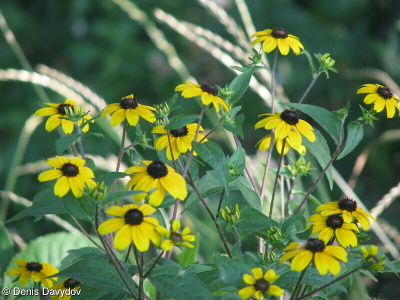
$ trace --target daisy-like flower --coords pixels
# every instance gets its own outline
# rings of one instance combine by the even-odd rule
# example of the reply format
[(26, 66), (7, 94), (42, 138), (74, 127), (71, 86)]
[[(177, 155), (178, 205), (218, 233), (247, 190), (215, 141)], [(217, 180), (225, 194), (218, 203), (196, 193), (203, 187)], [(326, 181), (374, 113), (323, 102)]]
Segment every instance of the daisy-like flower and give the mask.
[(378, 247), (374, 245), (369, 245), (371, 246), (367, 249), (366, 247), (362, 246), (361, 247), (362, 254), (365, 260), (364, 265), (367, 269), (371, 269), (377, 271), (383, 270), (384, 269), (383, 265), (387, 262), (383, 260), (383, 256), (377, 257), (378, 251)]
[[(163, 135), (156, 139), (154, 146), (157, 150), (161, 150), (167, 147), (166, 151), (167, 159), (170, 160), (174, 159), (175, 160), (182, 154), (188, 151), (192, 150), (192, 142), (195, 137), (198, 124), (196, 123), (192, 123), (180, 128), (168, 131), (164, 129), (164, 125), (159, 125), (153, 128), (152, 133), (163, 134)], [(204, 135), (199, 132), (196, 141), (199, 142), (206, 142)], [(200, 126), (199, 130), (202, 131), (205, 130)], [(169, 134), (169, 140), (168, 137), (168, 132)], [(196, 155), (196, 153), (193, 154)]]
[[(175, 198), (182, 200), (186, 199), (187, 193), (186, 184), (184, 178), (171, 167), (160, 161), (150, 161), (146, 160), (140, 162), (145, 166), (134, 166), (129, 168), (124, 172), (132, 174), (131, 178), (127, 184), (126, 188), (129, 189), (138, 190), (147, 192), (156, 187), (156, 189), (149, 197), (149, 204), (156, 207), (162, 203), (166, 192)], [(146, 193), (142, 193), (133, 196), (135, 201), (140, 202), (146, 195)]]
[(342, 246), (326, 245), (321, 239), (309, 238), (306, 243), (292, 242), (283, 250), (287, 252), (282, 257), (279, 263), (283, 263), (288, 260), (292, 259), (291, 264), (291, 270), (298, 272), (303, 271), (312, 261), (321, 275), (325, 275), (328, 271), (334, 275), (339, 274), (341, 269), (339, 261), (347, 262), (347, 253)]
[(111, 114), (111, 120), (110, 122), (112, 126), (117, 126), (125, 120), (132, 126), (136, 126), (139, 120), (139, 116), (151, 123), (153, 123), (156, 121), (156, 117), (152, 111), (156, 111), (154, 107), (139, 104), (135, 96), (132, 94), (121, 99), (120, 103), (114, 103), (107, 106), (103, 111), (101, 115), (101, 118), (105, 117), (106, 115)]
[(74, 294), (75, 293), (71, 291), (75, 291), (80, 289), (81, 282), (73, 278), (68, 278), (59, 283), (56, 283), (52, 288), (52, 289), (56, 295), (51, 296), (51, 300), (59, 300), (57, 299), (69, 300)]
[(59, 272), (57, 268), (48, 263), (42, 262), (28, 262), (22, 259), (18, 259), (14, 261), (19, 267), (11, 269), (6, 272), (7, 276), (19, 275), (19, 284), (22, 286), (26, 285), (30, 278), (35, 282), (41, 282), (45, 286), (49, 288), (53, 287), (53, 280), (57, 280), (57, 278), (45, 278), (51, 276)]
[(243, 281), (250, 286), (248, 286), (243, 288), (238, 291), (238, 295), (243, 299), (247, 299), (254, 296), (257, 299), (263, 299), (265, 294), (270, 295), (279, 296), (283, 295), (284, 290), (276, 285), (272, 285), (271, 283), (275, 282), (281, 275), (276, 275), (274, 270), (270, 269), (264, 273), (261, 267), (256, 268), (252, 268), (251, 271), (252, 275), (248, 274), (243, 274)]
[(210, 84), (204, 83), (200, 85), (190, 82), (184, 82), (176, 87), (174, 91), (178, 91), (182, 92), (182, 97), (187, 98), (192, 98), (198, 96), (200, 96), (202, 103), (206, 105), (212, 104), (218, 114), (220, 110), (220, 106), (226, 111), (230, 111), (230, 107), (228, 103), (220, 97), (218, 95), (218, 88), (215, 86)]
[(277, 47), (282, 55), (287, 55), (291, 48), (295, 54), (299, 55), (301, 51), (304, 47), (297, 37), (293, 35), (289, 34), (287, 30), (279, 28), (274, 29), (268, 29), (261, 31), (259, 31), (251, 36), (257, 38), (252, 42), (252, 46), (258, 43), (262, 43), (262, 45), (264, 52), (269, 53), (273, 51)]
[(55, 169), (45, 171), (38, 175), (38, 180), (41, 182), (57, 179), (57, 181), (54, 186), (54, 192), (56, 196), (61, 197), (65, 196), (70, 190), (77, 199), (83, 196), (83, 191), (85, 188), (85, 184), (92, 188), (96, 183), (92, 178), (94, 178), (94, 173), (89, 167), (85, 167), (85, 162), (82, 158), (75, 157), (71, 159), (67, 157), (60, 156), (56, 156), (56, 158), (51, 158), (46, 161), (46, 163)]
[(191, 230), (188, 226), (184, 228), (181, 233), (178, 233), (181, 227), (181, 222), (178, 220), (173, 220), (171, 225), (171, 229), (169, 230), (162, 226), (157, 226), (156, 231), (162, 235), (167, 237), (168, 239), (162, 242), (161, 246), (160, 246), (163, 251), (167, 251), (171, 250), (175, 246), (181, 246), (191, 248), (195, 247), (190, 242), (195, 242), (195, 236), (190, 234)]
[(354, 223), (346, 223), (343, 218), (340, 214), (336, 214), (327, 216), (323, 216), (319, 214), (315, 214), (309, 217), (308, 221), (312, 223), (313, 227), (312, 234), (319, 233), (318, 238), (326, 243), (328, 243), (334, 236), (343, 247), (351, 246), (353, 247), (357, 246), (357, 238), (353, 230), (358, 232), (359, 231), (357, 227)]
[(370, 104), (374, 103), (373, 109), (377, 112), (381, 112), (386, 106), (387, 118), (391, 118), (395, 115), (396, 109), (400, 112), (399, 103), (399, 99), (391, 92), (389, 88), (378, 84), (364, 84), (359, 90), (358, 88), (357, 94), (368, 94), (364, 99), (364, 104)]
[(149, 216), (157, 210), (148, 204), (139, 205), (137, 204), (126, 204), (121, 207), (119, 206), (112, 206), (105, 210), (106, 213), (118, 217), (116, 218), (110, 219), (104, 222), (99, 226), (98, 231), (101, 235), (110, 233), (118, 230), (114, 239), (114, 245), (116, 249), (123, 250), (133, 243), (138, 250), (142, 252), (147, 251), (150, 245), (150, 241), (157, 246), (161, 244), (161, 236), (155, 229), (159, 224), (157, 219)]
[[(282, 150), (283, 142), (285, 139), (274, 139), (275, 146), (278, 153), (285, 155), (287, 154), (290, 148), (292, 148), (296, 150), (300, 155), (305, 155), (306, 151), (306, 148), (302, 145), (296, 149), (292, 146), (289, 139), (286, 139), (286, 141), (283, 148), (283, 152)], [(256, 143), (255, 147), (256, 147), (262, 151), (265, 151), (269, 149), (271, 141), (271, 134), (268, 134), (263, 138)]]
[(369, 218), (375, 220), (373, 216), (357, 206), (357, 202), (351, 199), (347, 198), (343, 198), (340, 200), (327, 203), (321, 205), (316, 208), (316, 211), (319, 212), (323, 216), (328, 216), (334, 214), (342, 214), (344, 222), (349, 223), (353, 222), (354, 218), (358, 222), (359, 222), (364, 230), (368, 230), (370, 227), (370, 222)]
[(270, 116), (264, 119), (257, 122), (254, 129), (263, 128), (269, 130), (275, 128), (275, 139), (282, 140), (287, 137), (291, 146), (295, 149), (298, 149), (302, 144), (302, 135), (312, 142), (316, 141), (316, 137), (314, 133), (311, 125), (305, 121), (300, 119), (299, 118), (295, 110), (286, 109), (282, 113), (270, 114), (261, 114)]
[[(45, 103), (48, 107), (41, 108), (35, 112), (35, 116), (50, 116), (47, 120), (45, 126), (45, 130), (49, 132), (53, 131), (56, 128), (61, 125), (63, 130), (67, 134), (71, 134), (74, 129), (74, 122), (66, 119), (68, 116), (68, 111), (70, 110), (73, 112), (79, 111), (81, 109), (76, 104), (76, 102), (70, 99), (66, 99), (63, 103), (55, 104), (57, 103)], [(81, 125), (83, 121), (89, 121), (93, 118), (82, 111), (82, 118), (76, 122), (79, 125)], [(89, 129), (89, 124), (87, 123), (82, 129), (83, 132), (87, 132)]]

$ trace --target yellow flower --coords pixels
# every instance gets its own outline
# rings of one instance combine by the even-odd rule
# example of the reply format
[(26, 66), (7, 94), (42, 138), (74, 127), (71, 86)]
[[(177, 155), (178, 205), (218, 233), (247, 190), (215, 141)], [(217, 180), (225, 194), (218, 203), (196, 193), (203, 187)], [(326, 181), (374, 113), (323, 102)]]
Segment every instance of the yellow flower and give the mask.
[(341, 269), (339, 261), (347, 262), (347, 253), (343, 247), (339, 246), (327, 245), (321, 239), (309, 238), (305, 244), (296, 242), (292, 242), (283, 250), (288, 252), (281, 257), (280, 263), (283, 263), (288, 260), (292, 259), (291, 264), (291, 270), (298, 272), (303, 271), (312, 261), (321, 275), (325, 275), (328, 271), (335, 275), (339, 274)]
[(281, 275), (276, 275), (274, 270), (270, 269), (264, 273), (261, 267), (253, 268), (251, 270), (252, 275), (248, 274), (243, 274), (243, 281), (250, 286), (248, 286), (243, 288), (238, 291), (238, 295), (243, 299), (247, 299), (254, 296), (257, 299), (263, 299), (264, 294), (271, 295), (279, 296), (283, 295), (283, 289), (276, 285), (270, 284), (278, 279)]
[(269, 115), (269, 117), (263, 119), (256, 123), (255, 128), (264, 128), (268, 130), (275, 128), (275, 139), (282, 140), (287, 137), (291, 146), (295, 149), (298, 149), (302, 144), (302, 135), (312, 142), (316, 141), (316, 138), (311, 125), (305, 121), (300, 119), (299, 118), (296, 111), (287, 109), (281, 113), (271, 114), (261, 114), (264, 115)]
[(277, 47), (282, 55), (287, 55), (291, 48), (295, 54), (299, 55), (301, 51), (304, 47), (299, 40), (299, 38), (293, 35), (289, 34), (287, 30), (278, 28), (272, 30), (268, 29), (261, 31), (259, 31), (252, 35), (252, 37), (258, 37), (252, 42), (252, 46), (258, 43), (262, 43), (262, 45), (264, 52), (269, 53), (273, 51)]
[(133, 93), (121, 99), (120, 103), (114, 103), (107, 106), (102, 112), (101, 117), (102, 118), (109, 114), (112, 114), (110, 122), (112, 126), (117, 126), (126, 119), (131, 126), (136, 126), (139, 120), (139, 116), (143, 118), (149, 122), (153, 123), (156, 121), (156, 117), (152, 111), (156, 111), (154, 107), (139, 104)]
[[(148, 192), (155, 187), (156, 189), (149, 197), (149, 204), (156, 207), (162, 203), (166, 192), (175, 198), (182, 200), (186, 199), (187, 193), (186, 184), (184, 178), (171, 167), (159, 161), (150, 161), (146, 160), (140, 162), (145, 166), (134, 166), (127, 169), (124, 173), (132, 173), (131, 178), (127, 184), (126, 188), (136, 190)], [(145, 197), (146, 193), (142, 193), (133, 196), (135, 201), (140, 202)]]
[[(192, 150), (192, 141), (194, 140), (198, 124), (196, 123), (192, 123), (183, 127), (173, 130), (169, 130), (169, 141), (168, 138), (168, 131), (164, 129), (164, 125), (159, 125), (153, 128), (152, 133), (163, 134), (163, 135), (156, 139), (154, 146), (157, 150), (161, 150), (166, 148), (166, 155), (168, 160), (172, 160), (172, 158), (175, 160), (182, 154), (188, 151)], [(199, 142), (206, 142), (204, 135), (199, 132), (196, 141)], [(200, 125), (199, 131), (203, 131), (203, 129)], [(193, 155), (196, 155), (195, 151)]]
[(342, 198), (341, 200), (327, 203), (321, 205), (316, 208), (316, 211), (319, 212), (323, 216), (328, 216), (334, 214), (342, 214), (344, 222), (349, 223), (353, 222), (354, 218), (358, 222), (359, 222), (364, 230), (368, 230), (370, 226), (370, 222), (369, 218), (376, 220), (373, 216), (357, 206), (357, 202), (351, 199), (347, 198)]
[(374, 103), (374, 108), (373, 108), (376, 112), (380, 112), (386, 107), (387, 114), (387, 118), (393, 118), (394, 114), (395, 114), (396, 110), (400, 111), (399, 104), (398, 106), (399, 100), (387, 87), (377, 84), (364, 84), (359, 90), (358, 88), (357, 94), (368, 94), (364, 99), (364, 104), (370, 104)]
[(218, 114), (221, 106), (225, 111), (229, 111), (230, 107), (228, 103), (220, 97), (218, 95), (218, 88), (214, 85), (203, 83), (201, 86), (195, 83), (189, 82), (185, 82), (175, 87), (175, 91), (182, 91), (182, 97), (186, 98), (190, 98), (200, 96), (202, 103), (206, 105), (212, 104), (217, 112)]
[[(289, 139), (287, 139), (284, 145), (283, 152), (282, 151), (283, 142), (285, 139), (274, 139), (275, 146), (278, 153), (285, 155), (287, 154), (290, 148), (292, 148), (296, 150), (300, 155), (305, 155), (306, 151), (306, 148), (302, 145), (296, 149), (292, 146)], [(262, 151), (268, 150), (270, 146), (271, 140), (271, 134), (269, 134), (257, 142), (255, 146)]]
[(67, 278), (61, 282), (56, 284), (52, 287), (52, 290), (58, 295), (51, 296), (51, 300), (60, 300), (58, 299), (69, 300), (74, 295), (71, 291), (75, 290), (75, 291), (80, 289), (81, 282), (73, 278)]
[(319, 233), (318, 238), (326, 243), (328, 243), (334, 236), (343, 247), (351, 246), (354, 247), (358, 244), (357, 238), (353, 230), (358, 232), (359, 231), (357, 227), (354, 223), (346, 223), (340, 214), (336, 214), (327, 216), (323, 216), (319, 214), (315, 214), (309, 217), (308, 221), (312, 223), (313, 227), (312, 234)]
[(83, 196), (83, 192), (86, 183), (89, 187), (93, 187), (96, 183), (92, 178), (94, 178), (94, 172), (89, 168), (84, 166), (86, 162), (82, 159), (77, 157), (71, 158), (60, 156), (56, 156), (56, 158), (51, 158), (46, 161), (47, 164), (55, 168), (50, 170), (45, 171), (38, 175), (38, 179), (40, 182), (52, 180), (58, 178), (56, 184), (55, 182), (54, 191), (55, 195), (59, 197), (63, 197), (71, 190), (75, 197), (78, 198)]
[(171, 225), (171, 229), (169, 230), (162, 226), (157, 226), (156, 231), (163, 235), (167, 237), (168, 239), (162, 242), (161, 246), (160, 246), (163, 251), (168, 251), (172, 249), (174, 245), (187, 247), (193, 249), (194, 245), (190, 243), (195, 241), (195, 236), (190, 234), (191, 230), (188, 226), (184, 228), (181, 233), (178, 233), (181, 227), (181, 222), (178, 220), (174, 220)]
[[(48, 107), (41, 108), (35, 112), (35, 116), (51, 116), (46, 120), (45, 130), (49, 132), (53, 131), (56, 128), (61, 125), (63, 130), (67, 134), (71, 134), (74, 129), (74, 122), (66, 119), (68, 116), (68, 111), (70, 110), (73, 112), (79, 109), (76, 105), (76, 102), (70, 99), (66, 99), (63, 103), (56, 104), (54, 103), (45, 103)], [(76, 123), (80, 126), (84, 120), (86, 122), (92, 119), (92, 117), (82, 112), (82, 118)], [(83, 132), (87, 132), (89, 129), (89, 124), (87, 123), (82, 129)]]
[(19, 267), (11, 269), (6, 272), (7, 276), (19, 275), (19, 284), (22, 286), (26, 285), (30, 278), (35, 282), (41, 282), (45, 286), (49, 288), (53, 287), (53, 280), (57, 280), (57, 278), (46, 278), (58, 273), (58, 269), (48, 263), (42, 262), (28, 262), (22, 259), (18, 259), (14, 261)]
[(383, 265), (387, 262), (383, 260), (383, 256), (377, 257), (378, 251), (378, 247), (374, 245), (370, 245), (369, 249), (365, 248), (367, 247), (361, 246), (361, 248), (362, 254), (365, 260), (364, 266), (368, 269), (379, 271), (384, 269)]
[(150, 245), (150, 241), (157, 246), (161, 243), (161, 236), (155, 229), (159, 224), (157, 219), (152, 217), (147, 217), (157, 210), (148, 204), (139, 205), (137, 204), (128, 204), (121, 206), (112, 206), (105, 210), (106, 213), (117, 217), (106, 221), (99, 226), (98, 231), (101, 235), (110, 233), (117, 230), (118, 231), (114, 239), (114, 245), (116, 249), (123, 250), (133, 243), (138, 250), (142, 252), (148, 250)]

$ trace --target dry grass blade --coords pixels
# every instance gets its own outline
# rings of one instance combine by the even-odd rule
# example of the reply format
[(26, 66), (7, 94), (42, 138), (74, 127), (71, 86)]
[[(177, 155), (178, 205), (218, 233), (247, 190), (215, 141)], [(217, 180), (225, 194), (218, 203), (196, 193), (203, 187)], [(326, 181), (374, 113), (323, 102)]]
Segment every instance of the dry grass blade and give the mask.
[(237, 8), (239, 12), (245, 29), (247, 34), (249, 37), (256, 32), (255, 26), (254, 26), (251, 15), (246, 4), (244, 0), (235, 0)]
[(393, 203), (395, 199), (397, 199), (400, 195), (400, 183), (394, 187), (390, 189), (390, 191), (379, 200), (376, 205), (372, 210), (371, 208), (371, 214), (376, 218), (387, 208)]

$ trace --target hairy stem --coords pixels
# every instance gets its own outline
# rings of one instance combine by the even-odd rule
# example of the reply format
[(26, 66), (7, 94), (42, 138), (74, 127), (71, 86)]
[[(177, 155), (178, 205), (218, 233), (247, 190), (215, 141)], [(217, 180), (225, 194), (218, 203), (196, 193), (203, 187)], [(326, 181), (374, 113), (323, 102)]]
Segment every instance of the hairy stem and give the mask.
[(298, 103), (299, 104), (301, 104), (304, 100), (306, 96), (307, 96), (311, 89), (314, 85), (316, 81), (321, 74), (321, 72), (318, 72), (313, 78), (306, 90), (300, 99)]
[(281, 151), (280, 157), (277, 170), (275, 181), (271, 198), (270, 209), (269, 214), (269, 218), (273, 217), (272, 216), (275, 195), (278, 184), (279, 175), (284, 156), (283, 152), (286, 141), (286, 137), (283, 141)]

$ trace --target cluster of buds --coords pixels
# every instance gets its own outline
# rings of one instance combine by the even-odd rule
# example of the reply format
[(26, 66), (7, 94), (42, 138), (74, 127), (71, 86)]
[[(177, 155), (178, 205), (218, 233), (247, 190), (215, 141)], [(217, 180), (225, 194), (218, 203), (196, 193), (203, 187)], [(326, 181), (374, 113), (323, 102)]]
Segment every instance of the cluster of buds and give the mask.
[(373, 109), (369, 110), (360, 105), (360, 107), (362, 111), (363, 115), (359, 118), (357, 119), (363, 123), (369, 124), (372, 127), (374, 127), (373, 121), (379, 120), (376, 116), (375, 118), (376, 111)]
[(234, 211), (230, 211), (232, 210), (228, 207), (224, 208), (226, 209), (221, 209), (220, 212), (224, 220), (229, 223), (232, 224), (236, 223), (240, 218), (240, 212), (238, 204), (236, 204), (235, 207)]
[(298, 160), (293, 164), (295, 165), (289, 165), (288, 168), (290, 171), (293, 177), (297, 176), (298, 175), (302, 176), (310, 174), (308, 172), (310, 168), (310, 162), (306, 162), (306, 161), (303, 156), (302, 156), (298, 158)]
[(95, 183), (97, 184), (90, 187), (89, 188), (89, 196), (98, 201), (102, 201), (107, 194), (108, 188), (109, 187), (105, 185), (105, 182), (101, 181), (103, 182)]
[[(156, 108), (155, 114), (157, 118), (162, 120), (170, 114), (171, 110), (167, 102), (163, 102), (163, 103), (155, 105), (155, 110)], [(160, 125), (159, 123), (158, 125)]]
[(223, 99), (228, 100), (233, 96), (234, 92), (234, 90), (226, 86), (227, 87), (222, 88), (219, 90), (219, 94)]

